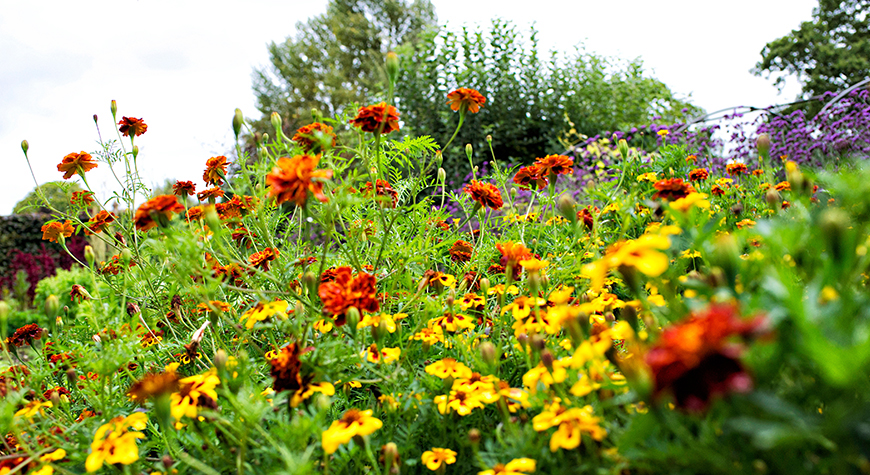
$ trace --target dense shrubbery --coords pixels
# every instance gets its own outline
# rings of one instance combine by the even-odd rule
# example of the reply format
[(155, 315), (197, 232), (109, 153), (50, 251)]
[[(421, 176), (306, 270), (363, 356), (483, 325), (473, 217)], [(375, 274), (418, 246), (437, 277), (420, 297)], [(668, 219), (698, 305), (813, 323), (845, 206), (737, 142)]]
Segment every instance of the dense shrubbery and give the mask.
[[(226, 156), (206, 159), (198, 206), (181, 205), (175, 195), (194, 196), (193, 183), (179, 180), (172, 195), (152, 196), (135, 180), (137, 161), (128, 142), (108, 142), (95, 154), (69, 154), (58, 168), (82, 179), (93, 165), (124, 168), (119, 216), (102, 209), (80, 222), (77, 209), (45, 225), (43, 237), (67, 248), (72, 232), (85, 230), (119, 253), (99, 263), (88, 249), (83, 258), (92, 273), (62, 273), (37, 287), (44, 325), (26, 324), (5, 337), (0, 427), (5, 435), (0, 468), (33, 473), (119, 471), (126, 473), (523, 473), (845, 473), (866, 467), (869, 438), (861, 416), (870, 409), (866, 375), (870, 369), (869, 294), (870, 169), (841, 161), (839, 173), (801, 169), (796, 163), (770, 156), (764, 139), (751, 161), (728, 163), (721, 172), (708, 167), (722, 158), (695, 150), (693, 143), (664, 145), (653, 152), (596, 137), (572, 157), (550, 154), (525, 167), (478, 169), (462, 189), (449, 193), (437, 143), (428, 136), (393, 139), (392, 106), (380, 103), (326, 124), (312, 125), (290, 139), (279, 132), (228, 180)], [(474, 93), (456, 90), (458, 117), (473, 114)], [(119, 123), (131, 142), (146, 129), (142, 120), (123, 117)], [(359, 141), (334, 144), (333, 136), (350, 118)], [(467, 157), (471, 171), (482, 161), (473, 151)], [(244, 125), (239, 112), (233, 122), (237, 138)], [(673, 140), (656, 126), (656, 140)]]

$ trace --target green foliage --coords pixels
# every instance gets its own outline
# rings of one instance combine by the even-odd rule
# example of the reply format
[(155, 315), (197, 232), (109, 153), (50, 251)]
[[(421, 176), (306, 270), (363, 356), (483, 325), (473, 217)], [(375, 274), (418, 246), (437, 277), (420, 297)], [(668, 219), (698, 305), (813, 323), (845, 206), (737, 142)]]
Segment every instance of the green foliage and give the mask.
[(458, 34), (445, 28), (428, 32), (417, 44), (403, 46), (399, 51), (402, 67), (396, 90), (398, 108), (405, 125), (405, 132), (411, 134), (428, 133), (445, 145), (458, 123), (458, 114), (444, 107), (448, 93), (460, 87), (476, 89), (487, 98), (485, 106), (476, 114), (469, 113), (454, 143), (444, 154), (447, 172), (460, 178), (468, 173), (464, 150), (465, 144), (471, 144), (479, 157), (491, 157), (486, 136), (493, 135), (493, 151), (497, 160), (514, 163), (526, 163), (550, 153), (560, 153), (582, 134), (591, 135), (607, 130), (621, 130), (649, 122), (655, 115), (674, 122), (685, 116), (682, 110), (688, 108), (690, 114), (699, 111), (687, 102), (679, 99), (661, 82), (647, 75), (640, 60), (624, 61), (600, 56), (579, 47), (571, 55), (552, 51), (544, 57), (538, 47), (537, 32), (533, 27), (526, 38), (509, 22), (495, 19), (488, 30), (463, 28)]
[[(795, 75), (802, 84), (802, 98), (806, 99), (813, 96), (842, 90), (869, 77), (870, 65), (870, 2), (866, 0), (820, 0), (819, 6), (813, 9), (813, 20), (804, 22), (789, 34), (766, 44), (761, 53), (762, 58), (752, 71), (757, 75), (776, 76), (775, 84), (781, 87), (788, 75)], [(823, 107), (815, 101), (805, 106), (813, 113)]]
[[(65, 213), (72, 210), (70, 199), (73, 192), (82, 190), (80, 186), (74, 182), (62, 181), (46, 182), (39, 186), (39, 190), (36, 188), (27, 194), (22, 200), (17, 203), (13, 209), (13, 214), (38, 213), (52, 213), (51, 207)], [(48, 202), (50, 207), (46, 206), (40, 194), (40, 191)]]
[(326, 12), (296, 26), (297, 34), (281, 43), (270, 43), (269, 48), (270, 65), (253, 73), (253, 87), (257, 100), (257, 107), (263, 114), (263, 118), (253, 124), (254, 131), (271, 133), (270, 114), (277, 111), (283, 119), (284, 131), (292, 136), (297, 128), (312, 122), (312, 108), (327, 117), (335, 117), (349, 104), (366, 102), (386, 92), (386, 74), (383, 67), (385, 54), (399, 45), (415, 42), (424, 30), (436, 22), (433, 5), (427, 0), (393, 0), (385, 1), (363, 0), (330, 0)]

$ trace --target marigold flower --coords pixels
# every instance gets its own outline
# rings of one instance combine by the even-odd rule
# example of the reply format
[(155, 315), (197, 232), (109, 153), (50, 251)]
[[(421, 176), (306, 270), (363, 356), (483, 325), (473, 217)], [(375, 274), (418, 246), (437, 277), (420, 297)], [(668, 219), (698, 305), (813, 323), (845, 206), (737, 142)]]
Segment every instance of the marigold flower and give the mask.
[(91, 452), (86, 459), (85, 466), (88, 473), (95, 472), (101, 468), (103, 463), (129, 465), (135, 462), (139, 459), (137, 440), (146, 437), (141, 431), (147, 427), (147, 416), (140, 412), (136, 412), (126, 417), (116, 417), (100, 427), (95, 434), (91, 447)]
[(656, 182), (657, 178), (657, 174), (654, 172), (649, 172), (640, 175), (636, 177), (637, 182), (645, 182), (643, 181), (654, 183), (652, 182)]
[(728, 174), (733, 176), (747, 173), (748, 169), (747, 165), (741, 162), (733, 162), (726, 165), (726, 171)]
[(273, 358), (269, 359), (271, 368), (270, 373), (273, 379), (273, 388), (275, 392), (288, 391), (296, 391), (302, 388), (305, 382), (300, 372), (302, 367), (302, 364), (299, 358), (303, 352), (295, 342), (293, 342), (281, 348)]
[(215, 408), (217, 403), (217, 395), (215, 388), (220, 384), (220, 380), (214, 369), (205, 373), (184, 378), (178, 381), (179, 386), (179, 390), (171, 394), (171, 406), (170, 410), (172, 417), (178, 421), (183, 417), (196, 418), (198, 407), (206, 407)]
[(527, 458), (523, 458), (519, 459), (515, 459), (507, 464), (498, 464), (489, 470), (478, 472), (478, 475), (521, 475), (525, 473), (533, 473), (536, 469), (536, 464), (535, 460)]
[(710, 202), (706, 200), (707, 194), (694, 192), (685, 197), (677, 199), (669, 203), (669, 206), (674, 209), (684, 213), (689, 211), (692, 207), (696, 207), (705, 209), (710, 207)]
[(6, 339), (6, 343), (17, 347), (21, 347), (25, 345), (32, 344), (33, 340), (37, 340), (41, 338), (44, 330), (34, 323), (30, 323), (19, 328), (12, 335)]
[(654, 395), (658, 396), (665, 392), (672, 392), (678, 407), (696, 411), (704, 410), (714, 397), (732, 392), (746, 392), (752, 388), (752, 380), (738, 360), (743, 347), (730, 341), (730, 337), (739, 336), (745, 338), (762, 333), (767, 322), (763, 317), (743, 319), (738, 316), (737, 306), (730, 304), (717, 304), (692, 314), (684, 321), (664, 329), (659, 339), (646, 355), (645, 359), (654, 377)]
[(88, 300), (92, 297), (90, 295), (84, 287), (78, 284), (74, 284), (71, 288), (70, 295), (72, 301), (78, 298), (80, 302), (84, 300)]
[(456, 462), (456, 452), (450, 449), (433, 447), (432, 449), (423, 453), (421, 457), (422, 463), (425, 464), (428, 469), (435, 471), (441, 467), (442, 463), (446, 465), (452, 464)]
[(268, 262), (274, 261), (280, 254), (279, 250), (269, 247), (261, 251), (255, 253), (249, 256), (249, 264), (253, 267), (258, 268), (264, 271), (268, 271), (270, 267)]
[(791, 190), (791, 187), (789, 182), (788, 181), (784, 181), (775, 185), (774, 188), (778, 191), (787, 191)]
[(297, 155), (291, 158), (282, 157), (277, 160), (276, 165), (266, 177), (266, 183), (269, 187), (268, 195), (276, 199), (276, 204), (280, 204), (286, 201), (293, 201), (298, 206), (304, 206), (307, 199), (307, 192), (310, 190), (318, 200), (325, 203), (329, 200), (323, 193), (323, 180), (332, 178), (333, 170), (315, 170), (320, 158), (319, 156), (305, 155)]
[(540, 432), (558, 426), (557, 430), (550, 439), (550, 452), (555, 452), (560, 448), (571, 450), (577, 448), (582, 441), (581, 433), (588, 433), (594, 440), (601, 441), (606, 435), (606, 431), (600, 427), (601, 419), (594, 416), (592, 406), (588, 405), (581, 408), (561, 409), (557, 412), (544, 411), (533, 419), (533, 423), (535, 430)]
[(175, 392), (179, 389), (179, 376), (173, 371), (159, 373), (151, 373), (147, 374), (141, 379), (134, 382), (126, 392), (127, 396), (133, 401), (142, 404), (148, 399), (157, 397)]
[(696, 181), (703, 181), (708, 179), (709, 175), (708, 171), (703, 168), (698, 168), (691, 170), (688, 176), (689, 180), (693, 182)]
[(53, 408), (53, 402), (44, 402), (37, 400), (27, 402), (23, 408), (15, 412), (14, 417), (21, 417), (31, 419), (37, 415), (44, 415), (44, 408)]
[(143, 134), (147, 131), (147, 124), (141, 119), (130, 117), (122, 117), (122, 120), (118, 122), (120, 132), (125, 136), (139, 136)]
[(514, 278), (518, 276), (522, 269), (522, 267), (519, 263), (520, 261), (529, 259), (533, 257), (531, 250), (525, 247), (523, 243), (507, 241), (509, 242), (495, 243), (496, 247), (502, 255), (499, 263), (506, 268), (513, 268)]
[(72, 193), (70, 201), (71, 204), (82, 206), (88, 206), (96, 200), (93, 197), (94, 193), (87, 191), (77, 191)]
[(757, 223), (753, 220), (749, 219), (745, 219), (735, 223), (735, 224), (738, 229), (742, 229), (748, 227), (752, 227)]
[(582, 222), (590, 232), (593, 228), (595, 219), (593, 212), (598, 212), (598, 207), (593, 208), (590, 206), (577, 211), (577, 220)]
[(456, 332), (463, 330), (473, 329), (475, 325), (473, 319), (467, 315), (449, 312), (446, 312), (443, 316), (433, 318), (428, 322), (428, 326), (433, 327), (442, 327), (443, 331)]
[(317, 122), (299, 128), (291, 140), (295, 142), (307, 152), (318, 151), (325, 145), (332, 147), (336, 147), (336, 137), (331, 126)]
[(444, 337), (442, 326), (429, 326), (422, 329), (410, 337), (409, 340), (421, 341), (426, 345), (430, 345), (438, 342), (442, 343), (446, 343)]
[(684, 182), (681, 178), (672, 178), (658, 181), (654, 185), (655, 189), (658, 190), (651, 198), (656, 199), (673, 200), (685, 197), (696, 190), (688, 182)]
[(373, 410), (360, 411), (357, 409), (349, 409), (338, 421), (333, 421), (329, 428), (322, 433), (322, 446), (326, 454), (332, 454), (337, 450), (339, 446), (348, 442), (355, 436), (367, 436), (383, 426), (382, 421), (376, 418), (372, 417)]
[(473, 248), (472, 244), (462, 240), (456, 240), (448, 251), (448, 252), (452, 261), (460, 263), (469, 262), (471, 259), (471, 255), (473, 251)]
[(711, 188), (711, 194), (715, 196), (721, 196), (725, 194), (725, 192), (718, 184), (714, 184)]
[(522, 187), (531, 188), (532, 181), (536, 184), (538, 189), (542, 189), (546, 187), (548, 182), (547, 179), (547, 175), (542, 174), (540, 166), (537, 164), (520, 168), (515, 175), (512, 181)]
[(475, 390), (469, 387), (459, 387), (455, 384), (448, 395), (440, 395), (435, 397), (433, 401), (441, 414), (446, 414), (450, 412), (455, 412), (460, 416), (464, 416), (468, 415), (476, 409), (485, 407), (483, 399), (480, 398)]
[(494, 210), (500, 209), (503, 205), (502, 197), (497, 187), (489, 183), (480, 182), (476, 180), (472, 180), (471, 183), (465, 185), (464, 191), (470, 195), (474, 201), (478, 203), (479, 206), (490, 208)]
[(185, 210), (184, 206), (177, 201), (177, 197), (173, 195), (159, 195), (142, 204), (137, 210), (134, 215), (134, 222), (137, 230), (146, 231), (157, 226), (158, 223), (154, 220), (154, 214), (159, 220), (161, 216), (168, 221), (172, 217), (173, 213), (183, 212)]
[(225, 192), (221, 188), (217, 187), (212, 187), (197, 193), (197, 199), (200, 201), (205, 201), (210, 199), (214, 199), (221, 198), (225, 196)]
[(372, 363), (390, 363), (396, 361), (399, 357), (401, 353), (401, 348), (387, 348), (379, 349), (375, 343), (372, 343), (363, 353), (367, 360)]
[(52, 242), (58, 242), (60, 236), (69, 237), (73, 234), (74, 228), (70, 220), (66, 220), (63, 224), (57, 221), (48, 223), (42, 226), (41, 230), (43, 233), (42, 239)]
[[(381, 179), (376, 179), (375, 192), (377, 197), (389, 197), (391, 202), (391, 208), (395, 208), (398, 203), (398, 192), (394, 189), (392, 187), (390, 183)], [(371, 196), (371, 194), (373, 187), (371, 182), (366, 182), (363, 192), (366, 197)], [(383, 207), (383, 201), (381, 201), (382, 205)]]
[(447, 104), (449, 104), (452, 110), (462, 112), (467, 110), (472, 113), (478, 113), (480, 108), (484, 106), (486, 99), (480, 92), (474, 89), (466, 88), (459, 88), (447, 94), (448, 101)]
[(108, 226), (116, 220), (116, 214), (102, 210), (89, 220), (86, 228), (85, 229), (85, 234), (88, 235), (99, 233), (107, 230)]
[(195, 194), (195, 190), (196, 186), (192, 181), (182, 181), (178, 180), (173, 186), (173, 194), (180, 196), (190, 196)]
[(365, 311), (371, 313), (379, 311), (380, 307), (376, 295), (376, 281), (374, 276), (362, 271), (353, 277), (351, 267), (344, 266), (335, 269), (333, 281), (324, 282), (319, 285), (318, 293), (323, 303), (324, 310), (332, 314), (337, 326), (343, 326), (346, 321), (346, 313), (349, 308), (354, 307), (361, 312)]
[(540, 175), (543, 176), (571, 174), (573, 171), (573, 161), (570, 157), (562, 155), (548, 155), (543, 158), (536, 158), (536, 164)]
[(228, 162), (225, 156), (210, 157), (206, 162), (206, 169), (203, 174), (203, 180), (207, 186), (210, 185), (219, 186), (223, 184), (223, 180), (227, 170), (227, 166), (232, 162)]
[(78, 153), (70, 153), (63, 158), (61, 163), (57, 165), (57, 170), (60, 172), (64, 172), (63, 179), (69, 179), (75, 174), (83, 175), (90, 170), (97, 167), (98, 165), (87, 152), (82, 151)]
[(366, 132), (387, 134), (393, 131), (398, 131), (400, 128), (398, 121), (399, 115), (395, 107), (382, 102), (378, 104), (360, 107), (356, 117), (348, 122)]
[(625, 274), (635, 268), (647, 276), (656, 277), (662, 274), (667, 268), (669, 264), (668, 256), (659, 251), (670, 248), (670, 242), (668, 236), (645, 234), (635, 240), (621, 241), (610, 246), (604, 257), (583, 267), (584, 274), (589, 275), (592, 282), (592, 289), (597, 292), (602, 288), (605, 276), (610, 269), (618, 269)]
[(288, 302), (281, 300), (265, 303), (261, 302), (247, 311), (241, 316), (240, 321), (245, 323), (246, 329), (252, 329), (256, 323), (277, 315), (281, 319), (287, 319), (287, 311), (289, 306)]
[(327, 396), (331, 396), (335, 394), (335, 387), (330, 382), (322, 382), (318, 383), (313, 383), (305, 385), (304, 387), (297, 390), (290, 399), (290, 406), (294, 408), (299, 406), (303, 402), (308, 399), (316, 392), (322, 393)]
[(425, 367), (426, 373), (436, 376), (442, 379), (451, 378), (469, 378), (472, 374), (472, 370), (462, 363), (452, 358), (444, 358)]
[(382, 313), (377, 315), (367, 315), (363, 317), (357, 325), (357, 329), (360, 329), (370, 327), (377, 327), (385, 329), (389, 333), (394, 333), (397, 328), (395, 320), (403, 317), (405, 314), (397, 314), (395, 319), (392, 315)]

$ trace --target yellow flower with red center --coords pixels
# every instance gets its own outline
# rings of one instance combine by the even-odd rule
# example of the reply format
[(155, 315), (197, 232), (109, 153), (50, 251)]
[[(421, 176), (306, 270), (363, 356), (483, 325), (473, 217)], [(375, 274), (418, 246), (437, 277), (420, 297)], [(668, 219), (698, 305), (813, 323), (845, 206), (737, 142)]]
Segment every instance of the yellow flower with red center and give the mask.
[(136, 439), (146, 438), (143, 433), (138, 431), (144, 430), (147, 424), (147, 416), (143, 413), (137, 412), (125, 417), (116, 417), (100, 427), (95, 434), (91, 447), (91, 452), (86, 459), (85, 466), (88, 473), (95, 472), (101, 468), (103, 463), (129, 465), (135, 462), (140, 458)]
[(289, 306), (288, 302), (281, 300), (270, 302), (265, 303), (261, 302), (244, 313), (240, 318), (240, 322), (244, 322), (247, 329), (252, 329), (257, 322), (263, 321), (271, 317), (276, 317), (283, 320), (287, 319), (287, 310)]
[(442, 379), (451, 378), (469, 378), (472, 374), (472, 370), (462, 363), (452, 358), (445, 358), (425, 367), (426, 373), (436, 376)]
[(475, 408), (484, 408), (484, 403), (473, 390), (469, 388), (457, 387), (454, 383), (454, 388), (450, 391), (449, 395), (439, 395), (434, 398), (434, 402), (441, 414), (446, 414), (450, 412), (455, 412), (461, 416), (465, 416), (471, 413)]
[(568, 450), (578, 447), (582, 440), (582, 433), (588, 433), (594, 440), (601, 441), (606, 435), (606, 430), (599, 426), (601, 419), (594, 416), (592, 406), (588, 405), (581, 408), (573, 408), (565, 410), (559, 407), (554, 411), (544, 411), (533, 419), (533, 425), (536, 431), (544, 431), (552, 427), (559, 427), (550, 439), (550, 451), (554, 452), (561, 448)]
[(542, 307), (547, 304), (547, 300), (540, 297), (535, 298), (520, 296), (501, 310), (502, 315), (510, 310), (512, 315), (515, 319), (520, 320), (526, 317), (537, 307)]
[(536, 464), (535, 460), (527, 458), (521, 458), (519, 459), (514, 459), (510, 462), (506, 464), (499, 463), (491, 469), (478, 472), (478, 475), (521, 475), (527, 473), (533, 473), (536, 469)]
[(485, 305), (486, 301), (483, 297), (478, 295), (475, 293), (467, 293), (462, 299), (459, 303), (462, 310), (474, 309), (475, 310), (482, 310)]
[(335, 394), (335, 389), (332, 383), (326, 382), (319, 383), (313, 383), (301, 388), (294, 393), (290, 400), (290, 406), (294, 408), (298, 406), (304, 401), (308, 399), (316, 392), (322, 393), (327, 396), (331, 396)]
[(422, 341), (426, 345), (430, 345), (439, 342), (448, 345), (444, 338), (443, 330), (441, 326), (427, 326), (408, 338), (411, 340)]
[(178, 381), (179, 387), (179, 391), (171, 394), (171, 416), (178, 421), (183, 417), (196, 418), (198, 407), (206, 403), (216, 408), (217, 398), (217, 394), (215, 388), (220, 384), (220, 380), (214, 369), (205, 373), (184, 378)]
[(38, 414), (39, 415), (44, 415), (45, 413), (44, 408), (53, 408), (53, 402), (42, 402), (38, 400), (34, 400), (29, 402), (21, 409), (16, 412), (13, 416), (20, 416), (29, 419), (31, 419)]
[(326, 454), (332, 454), (337, 450), (339, 446), (348, 442), (355, 436), (367, 436), (383, 426), (383, 422), (372, 416), (373, 412), (372, 410), (359, 411), (358, 409), (349, 409), (339, 420), (333, 421), (329, 428), (322, 433), (322, 446)]
[(552, 369), (548, 368), (542, 363), (526, 372), (522, 378), (524, 386), (532, 393), (536, 393), (538, 384), (542, 384), (546, 387), (550, 387), (552, 384), (564, 382), (567, 378), (568, 374), (565, 368), (568, 366), (568, 361), (561, 359), (553, 361), (552, 365)]
[(379, 349), (375, 343), (373, 343), (365, 350), (364, 350), (362, 355), (371, 363), (390, 363), (396, 361), (399, 357), (401, 353), (401, 348), (387, 348)]
[(387, 332), (394, 333), (397, 327), (395, 321), (394, 316), (384, 313), (377, 315), (366, 315), (357, 325), (357, 329), (360, 329), (368, 327), (377, 327), (386, 329)]
[(583, 267), (583, 273), (590, 276), (592, 283), (592, 291), (600, 291), (607, 273), (612, 269), (630, 270), (635, 269), (650, 277), (657, 277), (667, 270), (669, 263), (668, 256), (660, 251), (670, 248), (670, 242), (667, 236), (646, 234), (635, 240), (623, 241), (616, 243), (609, 248), (604, 257)]
[(444, 448), (437, 448), (433, 447), (432, 449), (423, 453), (421, 459), (428, 469), (435, 471), (439, 469), (443, 463), (446, 465), (455, 463), (457, 453), (452, 450)]
[(431, 327), (440, 326), (444, 331), (455, 332), (466, 330), (473, 329), (475, 325), (472, 319), (466, 315), (456, 313), (447, 312), (443, 316), (434, 318), (429, 321), (427, 326)]

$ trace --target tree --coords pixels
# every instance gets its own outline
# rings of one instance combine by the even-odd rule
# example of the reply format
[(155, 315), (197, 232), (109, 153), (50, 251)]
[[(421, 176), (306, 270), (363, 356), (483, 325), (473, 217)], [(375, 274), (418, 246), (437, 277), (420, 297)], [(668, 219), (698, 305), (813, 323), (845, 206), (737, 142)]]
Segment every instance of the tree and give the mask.
[(271, 43), (269, 47), (270, 65), (253, 73), (253, 87), (263, 118), (254, 124), (254, 130), (264, 132), (271, 131), (269, 117), (273, 111), (280, 114), (287, 133), (311, 122), (311, 110), (316, 109), (325, 116), (331, 117), (340, 113), (343, 108), (355, 102), (364, 103), (381, 94), (386, 88), (386, 77), (383, 68), (385, 54), (399, 45), (416, 41), (425, 30), (436, 23), (434, 8), (428, 0), (330, 0), (326, 13), (297, 24), (297, 34), (281, 43)]
[(396, 91), (397, 103), (407, 133), (432, 135), (443, 147), (457, 126), (458, 115), (445, 105), (447, 94), (458, 87), (474, 88), (488, 99), (479, 113), (467, 115), (463, 126), (450, 148), (444, 151), (445, 170), (457, 179), (469, 172), (463, 148), (470, 143), (482, 161), (490, 156), (486, 136), (492, 134), (496, 159), (514, 163), (532, 161), (549, 153), (562, 153), (566, 147), (564, 140), (570, 134), (574, 140), (580, 134), (593, 135), (606, 131), (626, 130), (633, 126), (647, 124), (655, 118), (673, 122), (701, 110), (675, 96), (665, 84), (647, 75), (640, 60), (626, 61), (603, 57), (579, 48), (572, 54), (549, 53), (549, 57), (541, 56), (533, 27), (526, 41), (511, 23), (494, 19), (488, 31), (463, 29), (457, 33), (445, 29), (429, 32), (417, 44), (404, 46), (398, 50), (402, 65)]
[[(41, 191), (51, 206), (60, 211), (66, 213), (70, 211), (70, 201), (72, 193), (78, 191), (82, 191), (79, 185), (73, 182), (55, 181), (45, 183), (40, 186)], [(34, 189), (15, 205), (13, 209), (13, 214), (38, 213), (50, 214), (51, 210), (45, 205), (36, 188)]]
[[(795, 74), (802, 85), (802, 100), (831, 91), (836, 92), (870, 77), (870, 0), (820, 0), (818, 7), (814, 9), (812, 21), (802, 22), (799, 28), (787, 35), (765, 45), (761, 52), (762, 60), (758, 62), (752, 72), (757, 75), (776, 76), (775, 85), (781, 88), (787, 76)], [(809, 107), (816, 111), (822, 106), (814, 103)]]

